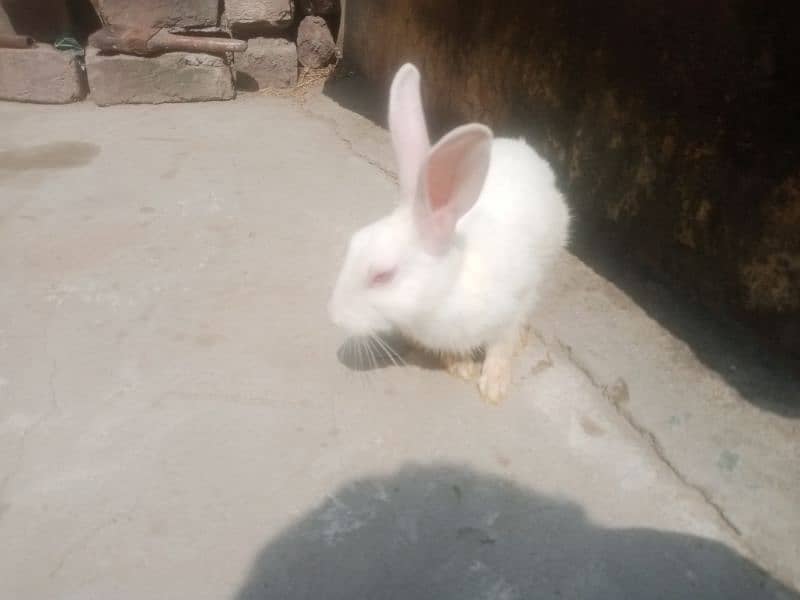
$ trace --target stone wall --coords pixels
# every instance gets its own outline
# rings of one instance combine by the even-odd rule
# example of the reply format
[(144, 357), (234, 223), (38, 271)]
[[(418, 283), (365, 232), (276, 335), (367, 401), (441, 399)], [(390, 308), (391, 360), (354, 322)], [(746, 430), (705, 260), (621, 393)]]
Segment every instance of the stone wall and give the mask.
[(544, 0), (537, 2), (385, 0), (373, 2), (348, 2), (344, 19), (345, 60), (385, 90), (395, 69), (404, 61), (417, 62), (423, 74), (426, 101), (438, 130), (471, 119), (487, 122), (499, 134), (524, 135), (553, 162), (576, 215), (576, 243), (588, 257), (599, 241), (613, 242), (617, 251), (695, 295), (713, 307), (725, 307), (782, 347), (800, 354), (800, 38), (795, 31), (800, 11), (786, 3), (718, 0), (703, 3), (671, 0), (587, 3), (576, 0)]
[[(218, 100), (235, 98), (236, 89), (250, 91), (291, 88), (298, 84), (298, 68), (319, 69), (336, 62), (338, 53), (334, 37), (339, 27), (339, 0), (100, 0), (0, 0), (0, 34), (19, 34), (33, 38), (36, 43), (24, 48), (7, 47), (11, 42), (0, 38), (0, 99), (33, 102), (65, 103), (82, 99), (88, 90), (90, 99), (100, 105)], [(149, 51), (142, 56), (142, 48), (157, 31), (163, 36), (176, 33), (185, 36), (234, 38), (247, 41), (247, 50), (235, 53), (206, 48), (195, 52), (179, 51), (173, 46), (166, 52)], [(134, 55), (132, 48), (121, 48), (130, 54), (109, 53), (108, 47), (94, 40), (96, 48), (87, 48), (93, 41), (89, 35), (104, 25), (134, 34), (139, 46)], [(65, 52), (58, 53), (51, 44)]]
[(0, 100), (58, 104), (73, 102), (82, 99), (86, 92), (85, 78), (80, 57), (72, 51), (59, 52), (51, 44), (61, 36), (71, 31), (71, 17), (66, 3), (62, 0), (0, 0), (0, 37), (7, 38), (21, 36), (30, 38), (30, 45), (22, 48), (6, 47), (7, 43), (0, 43)]
[(247, 91), (290, 88), (298, 83), (298, 66), (316, 68), (328, 65), (335, 57), (335, 44), (326, 18), (338, 17), (338, 2), (323, 3), (306, 0), (144, 0), (134, 3), (127, 0), (92, 0), (105, 23), (128, 26), (164, 27), (190, 35), (201, 29), (203, 34), (214, 33), (248, 41), (247, 50), (224, 57), (222, 66), (212, 56), (201, 59), (189, 57), (118, 58), (91, 52), (87, 57), (91, 95), (100, 104), (127, 102), (163, 102), (188, 100), (228, 99), (234, 96), (234, 88)]

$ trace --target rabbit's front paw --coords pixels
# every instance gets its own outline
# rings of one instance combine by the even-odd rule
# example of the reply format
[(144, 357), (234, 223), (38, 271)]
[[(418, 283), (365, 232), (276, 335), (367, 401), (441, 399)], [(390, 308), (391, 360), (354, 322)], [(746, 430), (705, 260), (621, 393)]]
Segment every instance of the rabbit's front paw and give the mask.
[(469, 356), (451, 356), (444, 359), (445, 367), (448, 373), (469, 382), (474, 382), (481, 376), (481, 364)]
[(478, 386), (484, 401), (494, 405), (499, 405), (505, 398), (508, 394), (511, 380), (511, 365), (510, 360), (487, 357), (484, 363)]

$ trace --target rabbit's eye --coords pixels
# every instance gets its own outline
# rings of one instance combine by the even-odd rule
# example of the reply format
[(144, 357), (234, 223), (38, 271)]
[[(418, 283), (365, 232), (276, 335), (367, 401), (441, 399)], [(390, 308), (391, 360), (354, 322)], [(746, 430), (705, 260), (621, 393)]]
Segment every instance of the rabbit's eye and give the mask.
[(394, 277), (396, 269), (392, 269), (386, 270), (372, 272), (369, 279), (370, 287), (374, 287), (384, 285), (390, 282)]

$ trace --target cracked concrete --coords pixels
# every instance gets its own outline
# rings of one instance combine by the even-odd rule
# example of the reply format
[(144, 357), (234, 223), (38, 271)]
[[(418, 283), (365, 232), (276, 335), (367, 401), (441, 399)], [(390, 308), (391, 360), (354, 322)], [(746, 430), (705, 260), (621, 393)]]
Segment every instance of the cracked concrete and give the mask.
[[(800, 485), (800, 413), (798, 407), (800, 388), (795, 375), (776, 367), (772, 373), (756, 360), (749, 362), (722, 343), (717, 349), (718, 355), (738, 365), (735, 379), (705, 366), (700, 351), (674, 337), (615, 287), (577, 284), (578, 278), (594, 275), (579, 265), (572, 284), (557, 276), (552, 292), (564, 300), (560, 305), (550, 304), (543, 310), (542, 319), (557, 326), (549, 327), (548, 337), (574, 347), (573, 355), (600, 386), (623, 380), (628, 388), (627, 401), (616, 405), (633, 426), (677, 472), (683, 481), (698, 491), (763, 562), (797, 586), (800, 560)], [(742, 461), (726, 468), (720, 457), (733, 455)], [(707, 325), (699, 320), (694, 325), (701, 330)]]
[[(720, 505), (715, 502), (710, 494), (701, 487), (691, 482), (670, 459), (668, 452), (664, 449), (656, 435), (637, 422), (635, 416), (624, 407), (630, 401), (630, 397), (627, 384), (624, 379), (618, 378), (609, 385), (599, 384), (591, 371), (578, 359), (574, 355), (571, 347), (560, 340), (555, 341), (570, 360), (592, 383), (636, 432), (647, 442), (659, 460), (663, 462), (683, 484), (695, 490), (709, 506), (713, 508), (722, 522), (737, 536), (741, 536), (742, 532), (731, 520)], [(538, 336), (541, 342), (546, 343), (542, 337)]]
[[(570, 256), (563, 257), (534, 321), (537, 334), (518, 361), (513, 395), (500, 409), (485, 406), (472, 387), (425, 365), (351, 372), (336, 359), (340, 336), (327, 321), (324, 305), (350, 231), (388, 211), (395, 193), (390, 148), (384, 131), (322, 96), (301, 106), (284, 99), (254, 96), (223, 104), (109, 108), (0, 105), (3, 156), (46, 154), (29, 169), (0, 167), (0, 275), (0, 476), (0, 597), (20, 599), (147, 598), (434, 598), (622, 597), (791, 598), (798, 583), (797, 418), (756, 404), (756, 397), (728, 384), (617, 289)], [(51, 148), (81, 148), (64, 157)]]

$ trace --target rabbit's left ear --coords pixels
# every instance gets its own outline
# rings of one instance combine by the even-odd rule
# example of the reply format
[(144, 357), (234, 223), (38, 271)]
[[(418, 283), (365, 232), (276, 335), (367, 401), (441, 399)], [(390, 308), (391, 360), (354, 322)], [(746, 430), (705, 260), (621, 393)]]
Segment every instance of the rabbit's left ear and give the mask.
[(492, 132), (488, 127), (478, 124), (467, 124), (454, 129), (440, 140), (430, 151), (420, 170), (415, 207), (415, 220), (423, 241), (431, 251), (440, 252), (447, 248), (452, 239), (458, 220), (474, 206), (482, 191), (490, 163)]
[(391, 86), (389, 108), (389, 126), (397, 163), (400, 187), (404, 201), (412, 201), (418, 185), (418, 179), (421, 166), (430, 150), (430, 145), (422, 102), (420, 87), (420, 73), (414, 65), (406, 63), (397, 71)]

